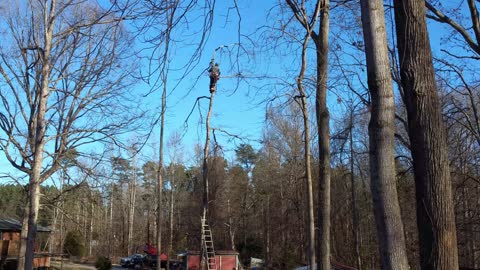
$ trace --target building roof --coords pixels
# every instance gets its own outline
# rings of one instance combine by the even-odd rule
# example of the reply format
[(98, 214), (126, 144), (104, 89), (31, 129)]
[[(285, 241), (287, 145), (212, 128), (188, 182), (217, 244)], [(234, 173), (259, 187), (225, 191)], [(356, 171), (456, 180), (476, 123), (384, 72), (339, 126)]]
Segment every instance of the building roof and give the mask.
[[(22, 224), (17, 220), (15, 219), (8, 218), (4, 219), (0, 219), (0, 232), (3, 231), (16, 231), (20, 232), (22, 228)], [(51, 232), (51, 230), (49, 228), (38, 225), (37, 227), (37, 231), (40, 232)]]
[[(239, 255), (239, 252), (238, 252), (234, 250), (215, 250), (215, 255)], [(177, 256), (194, 255), (198, 255), (201, 253), (198, 251), (193, 251), (189, 250), (183, 253), (177, 254)]]

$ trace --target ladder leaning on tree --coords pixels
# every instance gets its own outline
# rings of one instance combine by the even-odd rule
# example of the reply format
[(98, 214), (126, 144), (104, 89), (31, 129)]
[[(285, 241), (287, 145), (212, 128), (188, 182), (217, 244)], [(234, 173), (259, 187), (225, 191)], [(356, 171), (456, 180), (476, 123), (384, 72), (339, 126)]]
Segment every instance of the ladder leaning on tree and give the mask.
[(215, 253), (214, 249), (212, 233), (206, 219), (202, 218), (201, 220), (202, 226), (202, 241), (203, 253), (202, 255), (205, 260), (207, 268), (207, 270), (217, 270), (217, 267), (215, 257)]

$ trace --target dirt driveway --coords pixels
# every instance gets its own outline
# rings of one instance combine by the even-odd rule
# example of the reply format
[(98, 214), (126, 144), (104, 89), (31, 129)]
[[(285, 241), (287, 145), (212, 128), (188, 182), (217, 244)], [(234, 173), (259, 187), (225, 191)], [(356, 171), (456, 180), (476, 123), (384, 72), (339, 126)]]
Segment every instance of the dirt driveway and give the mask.
[[(94, 266), (85, 264), (79, 264), (67, 262), (64, 262), (63, 265), (63, 270), (96, 270), (96, 268)], [(60, 262), (52, 261), (51, 264), (52, 267), (55, 267), (55, 269), (61, 269), (62, 266)], [(118, 265), (113, 265), (112, 269), (119, 270), (127, 270), (127, 268), (124, 268)]]

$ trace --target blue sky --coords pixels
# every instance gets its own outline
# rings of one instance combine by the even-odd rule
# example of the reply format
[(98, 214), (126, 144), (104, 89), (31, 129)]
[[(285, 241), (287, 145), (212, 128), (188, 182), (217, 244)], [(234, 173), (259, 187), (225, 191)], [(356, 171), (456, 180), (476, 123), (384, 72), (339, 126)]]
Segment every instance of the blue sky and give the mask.
[[(256, 49), (245, 36), (240, 39), (249, 53), (249, 57), (243, 56), (240, 62), (240, 71), (248, 78), (239, 85), (234, 77), (236, 70), (229, 70), (231, 63), (228, 53), (219, 52), (216, 56), (222, 70), (222, 77), (219, 82), (213, 110), (212, 126), (225, 130), (232, 134), (240, 136), (255, 147), (259, 146), (258, 142), (261, 138), (266, 104), (262, 102), (273, 89), (265, 88), (261, 90), (254, 87), (281, 80), (294, 82), (294, 77), (297, 73), (296, 55), (285, 55), (281, 58), (258, 52), (253, 53)], [(199, 110), (195, 109), (188, 123), (188, 127), (186, 131), (184, 123), (197, 97), (208, 95), (208, 76), (205, 71), (216, 47), (228, 44), (233, 51), (237, 48), (234, 44), (238, 42), (238, 18), (232, 6), (233, 1), (217, 1), (217, 5), (214, 23), (199, 66), (171, 92), (178, 79), (182, 70), (171, 70), (168, 88), (168, 108), (166, 118), (166, 126), (165, 143), (172, 132), (178, 132), (183, 135), (182, 142), (184, 146), (183, 162), (193, 164), (193, 149), (195, 144), (199, 143), (203, 146), (205, 134), (204, 125), (199, 125)], [(241, 11), (241, 34), (250, 34), (263, 25), (272, 24), (276, 18), (273, 14), (266, 16), (272, 7), (279, 2), (275, 0), (239, 0), (238, 4)], [(431, 42), (433, 51), (438, 54), (443, 45), (440, 38), (450, 31), (446, 26), (433, 22), (429, 22)], [(192, 46), (186, 46), (178, 41), (172, 52), (172, 64), (173, 69), (188, 60)], [(158, 126), (150, 138), (141, 154), (142, 160), (156, 159), (157, 150), (153, 148), (158, 146)], [(233, 150), (241, 141), (217, 134), (219, 141), (225, 152), (227, 159), (233, 162)], [(154, 92), (143, 100), (143, 106), (150, 109), (154, 113), (160, 102), (161, 92)], [(332, 121), (338, 120), (343, 110), (342, 104), (337, 104), (335, 95), (329, 96), (332, 113)], [(0, 172), (13, 171), (0, 153)], [(148, 84), (139, 83), (133, 88), (134, 92), (143, 93), (149, 90)], [(267, 80), (247, 79), (259, 74), (267, 74), (278, 79)], [(204, 117), (208, 101), (204, 100), (200, 103)], [(342, 34), (339, 30), (335, 30), (335, 17), (332, 17), (332, 30)], [(180, 40), (185, 32), (173, 33)], [(362, 35), (353, 37), (359, 40), (363, 39)], [(169, 149), (165, 149), (167, 163)], [(126, 135), (133, 138), (136, 134)]]

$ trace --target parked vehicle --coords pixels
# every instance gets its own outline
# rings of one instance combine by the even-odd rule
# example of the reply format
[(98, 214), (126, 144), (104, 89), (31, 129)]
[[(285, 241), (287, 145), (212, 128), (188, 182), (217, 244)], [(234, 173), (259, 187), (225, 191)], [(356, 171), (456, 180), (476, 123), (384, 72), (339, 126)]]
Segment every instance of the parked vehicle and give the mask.
[(133, 267), (137, 264), (141, 263), (144, 259), (145, 256), (141, 254), (132, 254), (134, 255), (129, 255), (131, 256), (121, 258), (120, 263), (121, 266), (127, 268)]

